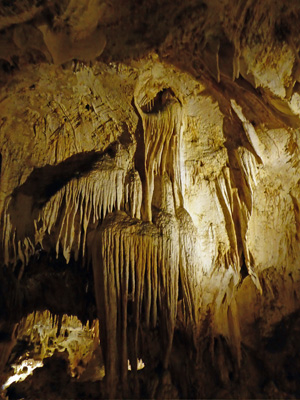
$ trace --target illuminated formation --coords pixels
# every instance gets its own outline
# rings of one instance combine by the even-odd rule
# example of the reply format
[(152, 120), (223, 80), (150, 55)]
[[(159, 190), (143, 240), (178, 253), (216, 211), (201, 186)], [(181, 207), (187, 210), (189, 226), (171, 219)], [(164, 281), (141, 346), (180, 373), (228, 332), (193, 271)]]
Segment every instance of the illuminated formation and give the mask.
[(69, 398), (300, 398), (299, 300), (300, 218), (300, 66), (300, 4), (269, 0), (263, 2), (230, 0), (218, 1), (90, 1), (56, 0), (28, 2), (17, 0), (1, 2), (0, 13), (0, 371), (1, 399), (34, 398), (64, 399)]

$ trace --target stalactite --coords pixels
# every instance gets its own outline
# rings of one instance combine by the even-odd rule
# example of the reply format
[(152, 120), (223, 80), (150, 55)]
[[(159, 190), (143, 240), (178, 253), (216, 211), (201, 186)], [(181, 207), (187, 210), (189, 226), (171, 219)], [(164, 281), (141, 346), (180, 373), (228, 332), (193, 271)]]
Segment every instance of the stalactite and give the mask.
[(247, 243), (248, 224), (253, 210), (253, 198), (257, 183), (257, 173), (258, 175), (257, 161), (256, 157), (248, 150), (244, 148), (239, 148), (235, 154), (235, 158), (240, 170), (242, 179), (241, 183), (237, 178), (238, 184), (238, 189), (231, 188), (232, 196), (232, 211), (237, 239), (238, 249), (242, 249), (245, 260), (245, 265), (249, 274), (258, 290), (262, 293), (261, 285), (257, 274), (253, 266)]
[(9, 201), (3, 214), (3, 230), (2, 239), (5, 265), (11, 263), (15, 265), (19, 259), (25, 266), (28, 262), (30, 257), (35, 252), (35, 247), (39, 242), (43, 247), (43, 240), (45, 236), (54, 234), (56, 238), (56, 250), (57, 256), (61, 250), (68, 263), (73, 252), (76, 261), (81, 250), (83, 258), (85, 253), (87, 229), (89, 225), (105, 218), (106, 215), (114, 210), (118, 210), (124, 207), (123, 201), (129, 202), (128, 210), (132, 216), (140, 216), (141, 198), (140, 182), (136, 172), (130, 185), (125, 185), (126, 168), (120, 168), (97, 170), (88, 176), (73, 179), (59, 190), (44, 206), (41, 210), (31, 216), (34, 228), (34, 236), (19, 237), (16, 227), (12, 223), (11, 216), (8, 211)]
[[(87, 229), (90, 222), (94, 223), (100, 219), (105, 218), (106, 214), (110, 212), (114, 209), (120, 209), (125, 175), (123, 170), (99, 171), (93, 178), (89, 177), (71, 181), (68, 185), (63, 188), (63, 198), (64, 210), (59, 224), (56, 250), (58, 255), (61, 247), (65, 258), (68, 262), (70, 258), (72, 250), (75, 252), (75, 259), (77, 259), (80, 248), (82, 249), (82, 254), (84, 257), (86, 240)], [(53, 226), (53, 222), (57, 223), (58, 216), (47, 221), (48, 216), (46, 213), (39, 218), (48, 222), (43, 228), (50, 232)], [(55, 197), (50, 200), (55, 202)], [(79, 219), (76, 222), (75, 218)]]
[(137, 171), (132, 170), (128, 175), (125, 182), (125, 198), (124, 202), (126, 211), (131, 217), (140, 219), (140, 215), (142, 200), (142, 186), (141, 182), (140, 177)]
[[(255, 189), (257, 169), (255, 157), (243, 148), (236, 149), (235, 162), (242, 172), (239, 176), (247, 186), (242, 196), (228, 166), (224, 167), (215, 179), (208, 179), (212, 193), (210, 197), (226, 225), (223, 238), (226, 245), (213, 238), (210, 244), (218, 245), (209, 267), (202, 265), (200, 255), (197, 250), (199, 235), (189, 214), (184, 208), (183, 189), (184, 168), (181, 155), (184, 112), (181, 104), (171, 89), (164, 89), (153, 99), (144, 98), (142, 107), (136, 103), (142, 122), (141, 135), (142, 145), (136, 150), (144, 153), (134, 161), (121, 151), (100, 161), (85, 175), (78, 171), (45, 202), (41, 201), (32, 214), (34, 228), (33, 237), (27, 236), (21, 237), (14, 226), (8, 210), (9, 200), (4, 216), (4, 226), (3, 235), (5, 264), (21, 261), (24, 267), (38, 244), (43, 245), (46, 237), (55, 243), (57, 256), (62, 254), (68, 264), (71, 257), (86, 260), (86, 246), (92, 261), (97, 307), (100, 323), (101, 344), (105, 359), (107, 394), (111, 397), (115, 397), (118, 384), (122, 386), (123, 396), (128, 395), (128, 359), (131, 366), (131, 374), (137, 379), (137, 359), (143, 356), (143, 332), (159, 329), (161, 350), (160, 362), (164, 370), (168, 369), (176, 322), (180, 321), (193, 339), (195, 347), (199, 346), (199, 337), (206, 309), (212, 309), (211, 326), (212, 336), (223, 335), (232, 348), (239, 364), (241, 359), (238, 309), (235, 300), (236, 288), (241, 279), (241, 261), (243, 256), (249, 273), (254, 281), (256, 276), (251, 265), (250, 255), (246, 245), (247, 226), (252, 209), (252, 196)], [(258, 137), (247, 121), (242, 120), (250, 141), (254, 148), (258, 146)], [(211, 284), (210, 279), (219, 280), (208, 295), (203, 288)], [(237, 115), (241, 113), (240, 107), (233, 103)], [(53, 325), (59, 327), (59, 321), (53, 319)], [(201, 161), (197, 174), (204, 169)]]
[[(96, 234), (92, 248), (93, 267), (95, 280), (95, 290), (101, 328), (100, 332), (105, 360), (107, 387), (114, 389), (120, 375), (125, 390), (127, 377), (128, 363), (129, 358), (133, 372), (136, 372), (136, 363), (138, 351), (138, 335), (143, 295), (143, 285), (145, 273), (145, 269), (151, 268), (152, 260), (146, 257), (146, 253), (149, 249), (149, 240), (157, 241), (157, 233), (154, 227), (137, 220), (133, 220), (123, 213), (109, 215)], [(130, 327), (127, 326), (128, 322), (127, 312), (128, 306), (130, 310)], [(113, 389), (109, 396), (115, 396)], [(144, 265), (148, 260), (150, 264)]]
[(182, 107), (169, 90), (165, 89), (157, 95), (153, 104), (151, 99), (142, 109), (137, 103), (143, 123), (143, 136), (145, 152), (144, 157), (144, 165), (139, 167), (144, 169), (145, 179), (143, 183), (143, 189), (142, 218), (147, 221), (152, 221), (152, 203), (154, 191), (154, 181), (156, 176), (162, 176), (167, 172), (172, 182), (175, 202), (177, 207), (182, 206), (182, 187), (180, 167), (181, 167), (180, 157), (181, 133), (183, 121)]
[(121, 212), (115, 212), (107, 217), (96, 233), (91, 247), (92, 259), (95, 281), (95, 290), (101, 328), (100, 333), (105, 357), (107, 386), (111, 388), (115, 386), (120, 376), (125, 389), (128, 369), (127, 357), (130, 361), (132, 373), (136, 375), (137, 367), (137, 360), (140, 356), (139, 342), (140, 344), (139, 331), (142, 322), (149, 329), (156, 327), (158, 316), (161, 325), (162, 343), (162, 365), (167, 368), (174, 333), (177, 311), (179, 263), (178, 228), (177, 221), (174, 216), (161, 214), (156, 221), (157, 227), (153, 224), (134, 219)]
[[(201, 283), (203, 272), (199, 263), (199, 254), (197, 254), (197, 232), (190, 216), (184, 208), (178, 209), (176, 214), (179, 227), (179, 245), (180, 267), (180, 279), (182, 287), (183, 305), (183, 315), (185, 326), (193, 328), (199, 326), (201, 317), (202, 296)], [(198, 337), (194, 337), (195, 343)]]
[[(238, 310), (235, 297), (236, 295), (237, 285), (239, 281), (239, 274), (231, 266), (226, 270), (224, 270), (222, 278), (220, 278), (219, 287), (220, 287), (219, 291), (215, 296), (214, 302), (210, 305), (213, 307), (213, 314), (211, 332), (212, 337), (215, 338), (221, 335), (227, 343), (234, 357), (234, 361), (239, 367), (241, 360), (241, 339)], [(212, 354), (212, 355), (214, 359), (214, 354)]]
[(167, 370), (170, 355), (172, 347), (173, 337), (175, 327), (177, 312), (178, 290), (179, 266), (179, 235), (178, 222), (176, 217), (162, 212), (157, 217), (155, 222), (160, 232), (159, 261), (160, 266), (159, 271), (159, 300), (161, 320), (162, 328), (161, 326), (162, 341), (165, 351), (163, 362), (163, 367)]
[(233, 297), (230, 304), (228, 308), (228, 317), (229, 335), (229, 339), (231, 343), (231, 348), (234, 350), (237, 363), (240, 368), (241, 360), (241, 337), (238, 312), (237, 306), (236, 299)]
[(3, 227), (2, 240), (3, 246), (4, 262), (7, 266), (11, 261), (15, 266), (16, 262), (16, 250), (15, 231), (12, 226), (11, 220), (9, 215), (7, 212), (8, 203), (7, 201), (3, 214)]
[(231, 267), (232, 267), (237, 271), (239, 271), (239, 259), (237, 238), (237, 234), (233, 216), (233, 191), (231, 185), (228, 169), (224, 169), (222, 174), (215, 183), (216, 187), (216, 191), (224, 216), (226, 224), (226, 230), (229, 238), (230, 246), (229, 263), (224, 267), (228, 268), (230, 263), (232, 263)]

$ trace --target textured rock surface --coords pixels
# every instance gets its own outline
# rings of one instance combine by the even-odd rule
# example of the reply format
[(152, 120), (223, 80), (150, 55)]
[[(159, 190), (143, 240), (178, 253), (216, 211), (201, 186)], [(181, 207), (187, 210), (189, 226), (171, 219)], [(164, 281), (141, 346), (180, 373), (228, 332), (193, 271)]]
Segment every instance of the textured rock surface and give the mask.
[[(60, 320), (64, 314), (78, 316), (84, 325), (99, 318), (102, 358), (88, 341), (78, 347), (76, 363), (69, 353), (55, 353), (41, 370), (6, 394), (11, 398), (40, 396), (41, 381), (48, 387), (51, 377), (43, 371), (56, 367), (68, 384), (61, 393), (62, 398), (98, 397), (191, 398), (254, 398), (297, 397), (300, 393), (297, 356), (299, 351), (296, 339), (299, 328), (299, 194), (300, 90), (299, 37), (300, 5), (273, 1), (211, 1), (206, 3), (193, 1), (103, 2), (105, 1), (67, 1), (1, 2), (0, 181), (1, 274), (0, 285), (0, 362), (2, 383), (7, 379), (15, 350), (31, 321), (31, 312), (48, 310)], [(99, 371), (105, 364), (105, 377), (98, 388), (85, 386), (69, 375), (79, 364), (85, 382), (103, 378)], [(137, 359), (143, 359), (146, 368), (138, 371)], [(59, 390), (48, 391), (49, 398), (57, 398)], [(32, 356), (23, 351), (18, 362)], [(46, 326), (41, 312), (36, 318)], [(31, 333), (30, 342), (35, 349), (36, 341)], [(54, 335), (49, 327), (46, 338)]]

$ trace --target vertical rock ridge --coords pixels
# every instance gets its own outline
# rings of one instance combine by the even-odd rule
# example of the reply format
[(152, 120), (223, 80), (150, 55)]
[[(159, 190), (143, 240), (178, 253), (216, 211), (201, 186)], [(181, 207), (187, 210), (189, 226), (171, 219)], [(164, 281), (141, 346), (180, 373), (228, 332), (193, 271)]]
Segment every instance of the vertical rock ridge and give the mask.
[[(165, 89), (158, 94), (154, 100), (150, 100), (143, 107), (135, 102), (143, 123), (143, 136), (144, 158), (139, 166), (144, 172), (140, 175), (145, 177), (142, 183), (143, 189), (142, 218), (147, 221), (152, 221), (152, 203), (154, 191), (154, 185), (155, 177), (163, 177), (166, 172), (172, 182), (173, 194), (176, 207), (182, 206), (182, 193), (181, 170), (180, 172), (181, 162), (180, 148), (181, 142), (181, 133), (183, 121), (183, 115), (180, 103), (170, 94), (169, 89)], [(144, 113), (143, 109), (149, 111)], [(155, 104), (159, 101), (158, 105)]]

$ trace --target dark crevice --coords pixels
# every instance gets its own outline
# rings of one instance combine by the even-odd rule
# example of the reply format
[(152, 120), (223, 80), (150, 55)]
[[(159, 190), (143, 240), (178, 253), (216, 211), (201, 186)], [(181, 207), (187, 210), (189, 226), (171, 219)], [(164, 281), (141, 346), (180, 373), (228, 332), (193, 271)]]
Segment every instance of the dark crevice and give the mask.
[(276, 21), (274, 30), (275, 36), (279, 42), (283, 42), (287, 41), (291, 33), (290, 22), (283, 19), (279, 20), (281, 21)]
[(184, 292), (182, 283), (180, 273), (178, 275), (178, 302), (182, 300), (183, 300), (183, 298)]
[(173, 91), (171, 88), (166, 88), (158, 92), (156, 96), (147, 103), (145, 105), (141, 106), (141, 110), (145, 113), (149, 114), (153, 114), (157, 113), (166, 109), (169, 104), (172, 103), (177, 100)]
[(144, 157), (145, 151), (145, 147), (143, 135), (143, 132), (142, 121), (140, 117), (139, 119), (136, 132), (137, 146), (137, 150), (135, 156), (135, 168), (139, 173), (142, 182), (145, 182), (146, 178), (145, 159), (145, 155)]
[(3, 73), (9, 75), (7, 74), (11, 74), (14, 71), (15, 67), (14, 65), (10, 64), (7, 60), (1, 59), (0, 60), (0, 69)]
[(245, 259), (244, 253), (242, 253), (241, 256), (241, 265), (240, 263), (241, 267), (240, 270), (241, 280), (243, 281), (249, 274), (246, 264)]
[(79, 178), (94, 169), (96, 164), (107, 154), (111, 159), (115, 156), (116, 150), (112, 146), (105, 152), (99, 152), (93, 151), (76, 154), (70, 157), (64, 161), (56, 165), (47, 165), (43, 167), (34, 169), (23, 185), (19, 186), (13, 193), (12, 197), (15, 198), (20, 194), (27, 196), (34, 197), (34, 201), (35, 205), (42, 206), (65, 185), (74, 178)]
[(297, 241), (299, 237), (298, 231), (299, 232), (300, 230), (300, 212), (298, 202), (296, 198), (290, 193), (291, 198), (293, 203), (294, 209), (293, 207), (294, 213), (295, 222), (296, 228), (296, 234), (295, 234)]
[[(300, 315), (300, 311), (298, 310), (282, 318), (279, 322), (275, 324), (271, 333), (270, 336), (264, 338), (264, 343), (266, 351), (270, 353), (276, 353), (287, 352), (288, 348), (297, 349), (299, 354), (299, 344), (298, 336)], [(296, 353), (293, 354), (296, 355)]]
[(68, 265), (62, 255), (57, 258), (54, 253), (48, 254), (44, 251), (40, 251), (32, 257), (29, 263), (25, 269), (21, 280), (17, 279), (16, 274), (12, 272), (10, 268), (4, 267), (0, 267), (0, 327), (2, 321), (10, 322), (11, 324), (16, 323), (23, 317), (32, 312), (48, 310), (55, 315), (75, 315), (85, 324), (87, 320), (91, 321), (97, 317), (95, 303), (92, 272), (87, 268), (81, 268), (81, 266), (72, 259)]

